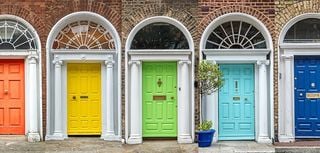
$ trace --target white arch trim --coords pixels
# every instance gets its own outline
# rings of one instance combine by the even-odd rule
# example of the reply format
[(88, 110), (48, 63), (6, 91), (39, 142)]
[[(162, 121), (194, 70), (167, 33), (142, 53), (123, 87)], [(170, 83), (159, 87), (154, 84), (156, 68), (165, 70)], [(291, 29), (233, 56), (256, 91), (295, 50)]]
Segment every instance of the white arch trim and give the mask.
[[(125, 80), (126, 86), (125, 91), (126, 113), (125, 111), (126, 119), (125, 138), (127, 142), (131, 144), (142, 143), (142, 134), (141, 130), (142, 126), (142, 118), (141, 114), (136, 114), (139, 122), (137, 126), (139, 126), (138, 133), (137, 135), (130, 136), (129, 131), (131, 127), (129, 119), (130, 117), (130, 109), (131, 109), (129, 101), (130, 101), (130, 83), (129, 79), (132, 80), (132, 76), (129, 64), (135, 63), (134, 64), (138, 65), (138, 73), (135, 77), (141, 82), (142, 69), (140, 65), (140, 61), (178, 61), (181, 63), (187, 64), (188, 72), (190, 78), (187, 83), (191, 90), (185, 92), (190, 92), (189, 107), (191, 112), (189, 112), (190, 118), (179, 118), (182, 117), (181, 113), (178, 109), (178, 143), (189, 143), (193, 142), (194, 138), (194, 133), (195, 129), (194, 124), (194, 45), (193, 40), (191, 34), (188, 30), (182, 23), (177, 20), (170, 17), (164, 16), (156, 16), (145, 19), (136, 25), (130, 32), (126, 41), (125, 50)], [(157, 49), (144, 49), (136, 50), (138, 49), (131, 50), (130, 48), (132, 40), (139, 30), (148, 25), (156, 22), (163, 22), (171, 24), (178, 28), (184, 35), (188, 41), (189, 49), (163, 49), (165, 50)], [(191, 117), (191, 120), (188, 128), (192, 127), (187, 133), (179, 132), (181, 128), (180, 120), (190, 120)], [(183, 66), (178, 66), (178, 82), (182, 80), (180, 77), (181, 76), (180, 72)], [(178, 90), (178, 93), (178, 99), (182, 99), (184, 97), (180, 95)], [(142, 99), (141, 97), (137, 97), (139, 102), (141, 103)], [(178, 108), (180, 105), (182, 100), (178, 100)], [(139, 86), (139, 92), (142, 90), (141, 85)], [(183, 86), (186, 85), (182, 83), (179, 85)], [(140, 104), (139, 109), (143, 106)]]
[[(267, 128), (268, 128), (268, 135), (259, 135), (259, 131), (261, 127), (257, 125), (261, 120), (260, 118), (255, 120), (256, 126), (255, 125), (256, 133), (256, 141), (263, 143), (270, 143), (274, 135), (274, 123), (273, 118), (274, 114), (273, 93), (273, 47), (272, 38), (270, 33), (265, 25), (259, 20), (255, 17), (244, 13), (237, 12), (235, 13), (230, 13), (220, 16), (215, 19), (207, 26), (202, 35), (200, 41), (200, 49), (199, 56), (201, 61), (203, 58), (202, 54), (205, 53), (207, 56), (207, 60), (211, 60), (217, 63), (253, 63), (255, 66), (255, 83), (255, 91), (259, 91), (260, 89), (258, 85), (261, 83), (258, 78), (259, 74), (258, 68), (260, 68), (262, 63), (262, 65), (270, 65), (269, 70), (266, 74), (270, 81), (268, 83), (269, 89), (266, 89), (266, 92), (260, 92), (263, 93), (269, 93), (268, 97), (267, 97), (269, 101), (267, 102), (270, 107), (270, 111), (267, 116), (268, 116), (270, 123)], [(265, 39), (267, 44), (267, 49), (241, 49), (243, 50), (235, 49), (205, 49), (206, 41), (213, 30), (218, 26), (224, 23), (230, 21), (243, 21), (248, 23), (252, 25), (260, 31)], [(201, 109), (206, 109), (203, 117), (207, 119), (212, 120), (216, 123), (218, 122), (218, 92), (213, 93), (215, 94), (208, 95), (206, 99), (210, 101), (214, 101), (214, 103), (208, 103), (209, 105)], [(258, 100), (263, 99), (258, 97), (258, 93), (256, 92), (255, 95), (255, 111), (256, 117), (258, 113), (265, 108), (258, 108), (259, 105)], [(270, 53), (270, 57), (269, 62), (266, 58), (266, 55)], [(218, 141), (217, 133), (214, 138), (214, 141)], [(214, 128), (218, 129), (218, 124), (214, 124)]]
[[(116, 29), (112, 24), (112, 23), (102, 16), (96, 13), (92, 12), (84, 11), (80, 11), (69, 14), (59, 20), (53, 27), (50, 32), (48, 36), (46, 45), (47, 69), (47, 107), (47, 132), (46, 140), (60, 140), (68, 137), (64, 134), (62, 134), (57, 137), (50, 135), (52, 132), (50, 120), (54, 117), (49, 114), (53, 109), (50, 108), (50, 104), (53, 103), (51, 97), (54, 96), (54, 90), (50, 88), (52, 83), (52, 78), (54, 78), (53, 71), (54, 71), (53, 67), (52, 62), (67, 61), (65, 62), (74, 61), (78, 62), (87, 61), (99, 61), (102, 66), (102, 74), (101, 83), (105, 86), (106, 77), (107, 65), (111, 63), (115, 72), (113, 72), (114, 79), (118, 83), (113, 87), (116, 87), (117, 94), (115, 97), (114, 106), (116, 105), (118, 109), (113, 111), (118, 113), (118, 117), (114, 120), (117, 120), (117, 125), (115, 125), (115, 129), (118, 133), (114, 136), (105, 136), (103, 135), (105, 127), (102, 127), (102, 133), (101, 138), (105, 140), (117, 141), (121, 140), (121, 79), (121, 44), (120, 37)], [(94, 22), (102, 26), (107, 29), (110, 33), (115, 42), (115, 50), (102, 51), (74, 50), (69, 50), (73, 53), (68, 52), (68, 49), (62, 50), (61, 54), (52, 50), (52, 46), (55, 38), (64, 27), (73, 22), (80, 21), (82, 20)], [(104, 91), (107, 88), (103, 86), (101, 94), (102, 96), (102, 109), (106, 109), (103, 102), (107, 97), (104, 96)], [(105, 119), (103, 117), (106, 115), (102, 115), (102, 125)], [(62, 71), (66, 71), (66, 68), (62, 68)], [(67, 117), (60, 117), (64, 120)], [(56, 55), (53, 58), (51, 54)], [(102, 112), (109, 113), (104, 110)]]
[(270, 33), (265, 25), (259, 20), (257, 18), (247, 14), (243, 13), (229, 13), (218, 17), (211, 22), (206, 28), (201, 37), (200, 44), (200, 50), (201, 50), (205, 49), (206, 41), (213, 30), (223, 23), (230, 21), (243, 21), (248, 23), (252, 25), (258, 29), (262, 34), (266, 40), (267, 44), (267, 49), (269, 49), (269, 50), (273, 48), (272, 38)]
[[(8, 53), (6, 49), (3, 53), (0, 49), (0, 59), (25, 59), (25, 118), (25, 132), (27, 136), (28, 141), (40, 141), (43, 135), (42, 126), (42, 79), (42, 75), (41, 62), (42, 64), (41, 55), (41, 45), (40, 38), (37, 32), (34, 28), (29, 22), (22, 18), (14, 15), (5, 14), (0, 15), (0, 20), (10, 19), (17, 21), (21, 23), (28, 28), (35, 38), (36, 48), (35, 50), (11, 50)], [(36, 84), (36, 88), (32, 88), (37, 91), (30, 91), (31, 87), (32, 85)], [(31, 63), (36, 65), (31, 66)]]
[(189, 50), (194, 51), (194, 45), (193, 40), (191, 34), (188, 30), (182, 23), (175, 19), (165, 16), (156, 16), (152, 17), (145, 19), (136, 25), (130, 32), (126, 41), (126, 43), (125, 50), (128, 51), (130, 50), (131, 43), (137, 33), (138, 32), (144, 27), (152, 23), (158, 22), (162, 22), (169, 23), (175, 26), (176, 27), (183, 33), (187, 40), (189, 45)]

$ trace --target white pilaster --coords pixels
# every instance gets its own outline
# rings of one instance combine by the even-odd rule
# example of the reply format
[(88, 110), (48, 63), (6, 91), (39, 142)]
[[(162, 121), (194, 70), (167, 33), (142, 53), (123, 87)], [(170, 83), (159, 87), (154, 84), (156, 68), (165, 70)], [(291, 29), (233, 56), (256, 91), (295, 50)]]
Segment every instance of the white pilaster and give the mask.
[(284, 111), (284, 113), (280, 113), (284, 115), (279, 117), (281, 117), (283, 122), (282, 123), (280, 121), (280, 125), (281, 124), (283, 125), (279, 127), (285, 128), (284, 129), (284, 135), (279, 135), (279, 141), (282, 142), (290, 142), (294, 141), (294, 136), (293, 113), (293, 85), (292, 78), (293, 74), (292, 70), (293, 60), (293, 56), (291, 55), (283, 55), (283, 56), (285, 71), (283, 75), (284, 75), (284, 89), (285, 91), (283, 92), (284, 96), (283, 107), (279, 109), (282, 111)]
[(139, 89), (140, 84), (139, 71), (139, 67), (141, 63), (140, 61), (131, 61), (130, 60), (129, 65), (131, 65), (131, 70), (130, 89), (129, 94), (130, 97), (129, 102), (130, 108), (129, 112), (130, 111), (129, 115), (130, 119), (129, 124), (130, 122), (129, 130), (130, 128), (130, 132), (127, 144), (137, 144), (142, 143), (142, 117), (140, 114), (142, 110), (142, 105), (140, 99), (140, 95), (141, 93)]
[(106, 62), (105, 60), (106, 70), (106, 112), (102, 114), (106, 114), (107, 115), (102, 118), (105, 118), (106, 116), (106, 125), (104, 125), (102, 126), (106, 128), (103, 128), (102, 138), (105, 140), (114, 141), (118, 141), (119, 139), (119, 138), (115, 136), (115, 134), (114, 127), (115, 129), (114, 120), (114, 106), (113, 81), (113, 67), (114, 61), (112, 60), (107, 60)]
[(259, 88), (258, 108), (259, 106), (258, 111), (259, 115), (257, 116), (259, 117), (258, 122), (258, 137), (257, 141), (260, 143), (271, 143), (271, 139), (270, 138), (268, 135), (268, 127), (269, 129), (268, 122), (268, 96), (268, 91), (267, 71), (266, 66), (269, 65), (269, 61), (267, 60), (260, 60), (262, 61), (258, 61), (257, 64), (259, 67)]
[(29, 97), (28, 95), (29, 107), (29, 130), (27, 136), (28, 141), (31, 142), (35, 142), (40, 141), (40, 136), (38, 128), (38, 121), (39, 117), (37, 111), (38, 113), (38, 107), (37, 92), (38, 94), (37, 87), (38, 87), (37, 80), (37, 58), (39, 58), (35, 55), (31, 55), (26, 59), (28, 59), (28, 63), (29, 71), (28, 75), (29, 83)]
[(190, 111), (191, 113), (190, 106), (191, 106), (190, 99), (190, 86), (189, 81), (190, 83), (189, 73), (189, 69), (188, 65), (192, 64), (191, 63), (190, 61), (179, 61), (179, 64), (181, 68), (180, 83), (179, 91), (180, 97), (178, 104), (178, 143), (192, 143), (191, 130), (191, 126), (190, 122), (191, 120), (191, 116)]
[(63, 62), (58, 60), (58, 61), (53, 61), (55, 70), (54, 79), (54, 97), (55, 95), (54, 100), (54, 130), (52, 138), (54, 140), (63, 140), (64, 138), (62, 132), (62, 75), (62, 71), (61, 69)]

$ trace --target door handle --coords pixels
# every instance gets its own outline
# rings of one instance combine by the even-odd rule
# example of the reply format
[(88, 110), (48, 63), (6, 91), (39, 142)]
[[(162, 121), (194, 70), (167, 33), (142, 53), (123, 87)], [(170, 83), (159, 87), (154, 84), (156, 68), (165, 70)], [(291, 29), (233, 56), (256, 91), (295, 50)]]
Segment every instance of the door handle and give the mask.
[(171, 100), (174, 100), (174, 97), (172, 95)]
[(75, 100), (76, 100), (76, 96), (73, 96), (72, 99)]
[(4, 94), (8, 94), (8, 90), (4, 90)]

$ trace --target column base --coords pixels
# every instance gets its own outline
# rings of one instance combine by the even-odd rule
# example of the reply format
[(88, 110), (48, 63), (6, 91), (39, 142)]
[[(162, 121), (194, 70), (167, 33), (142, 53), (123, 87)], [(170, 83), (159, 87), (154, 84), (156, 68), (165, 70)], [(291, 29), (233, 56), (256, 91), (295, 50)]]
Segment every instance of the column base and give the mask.
[(28, 142), (39, 142), (41, 140), (40, 135), (39, 133), (35, 132), (31, 132), (27, 134), (27, 138)]
[(192, 143), (193, 141), (192, 142), (192, 137), (189, 135), (182, 135), (178, 136), (178, 143)]
[(108, 141), (121, 141), (121, 136), (117, 136), (113, 134), (103, 134), (105, 135), (101, 135), (101, 139)]
[(291, 142), (295, 142), (295, 138), (292, 136), (290, 136), (280, 135), (278, 139), (280, 143), (281, 142), (287, 143)]
[(267, 136), (260, 136), (259, 138), (258, 136), (257, 142), (260, 143), (270, 143), (271, 144), (272, 143), (271, 139)]
[(129, 137), (129, 139), (127, 140), (127, 144), (141, 144), (142, 142), (142, 137), (140, 136), (133, 136)]
[(46, 136), (46, 140), (64, 140), (65, 138), (62, 133), (53, 133), (55, 134)]

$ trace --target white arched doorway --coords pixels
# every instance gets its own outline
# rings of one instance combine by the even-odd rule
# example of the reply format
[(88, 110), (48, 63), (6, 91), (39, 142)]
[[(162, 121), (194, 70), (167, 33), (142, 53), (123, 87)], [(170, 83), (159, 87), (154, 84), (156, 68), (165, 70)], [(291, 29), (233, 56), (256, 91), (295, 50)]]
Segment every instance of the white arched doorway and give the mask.
[(0, 48), (1, 86), (0, 115), (2, 118), (0, 125), (0, 134), (4, 134), (27, 135), (28, 141), (40, 141), (42, 133), (41, 118), (42, 111), (41, 98), (41, 90), (42, 92), (41, 83), (41, 48), (39, 36), (33, 27), (25, 20), (19, 17), (11, 15), (0, 15), (0, 32), (1, 37)]
[(320, 107), (319, 103), (320, 97), (319, 80), (320, 54), (319, 50), (320, 30), (320, 13), (307, 13), (295, 17), (288, 22), (283, 28), (279, 37), (279, 83), (279, 142), (290, 142), (300, 138), (304, 139), (309, 138), (316, 139), (320, 138), (320, 134), (318, 131), (320, 117), (318, 111)]
[(211, 120), (215, 123), (214, 127), (217, 131), (213, 141), (224, 140), (253, 140), (264, 143), (271, 143), (273, 128), (273, 99), (272, 91), (273, 86), (272, 59), (272, 41), (271, 36), (263, 23), (254, 17), (247, 14), (239, 13), (230, 13), (221, 16), (212, 21), (205, 30), (201, 37), (200, 46), (200, 56), (202, 60), (207, 60), (212, 62), (218, 64), (224, 75), (224, 85), (220, 90), (212, 94), (206, 96), (206, 102), (202, 102), (202, 119)]
[(155, 16), (144, 20), (137, 24), (130, 33), (127, 40), (125, 49), (126, 53), (126, 138), (127, 143), (132, 144), (142, 143), (143, 138), (152, 137), (158, 138), (161, 137), (176, 137), (179, 143), (192, 143), (194, 138), (194, 88), (193, 84), (194, 72), (194, 47), (192, 37), (185, 26), (178, 21), (169, 17), (161, 16)]
[(66, 16), (57, 22), (49, 34), (46, 47), (47, 51), (47, 113), (47, 131), (46, 140), (61, 140), (66, 138), (70, 135), (100, 135), (103, 140), (121, 141), (121, 93), (120, 95), (121, 81), (120, 69), (121, 63), (121, 47), (119, 35), (116, 30), (110, 22), (100, 15), (90, 12), (76, 12)]

